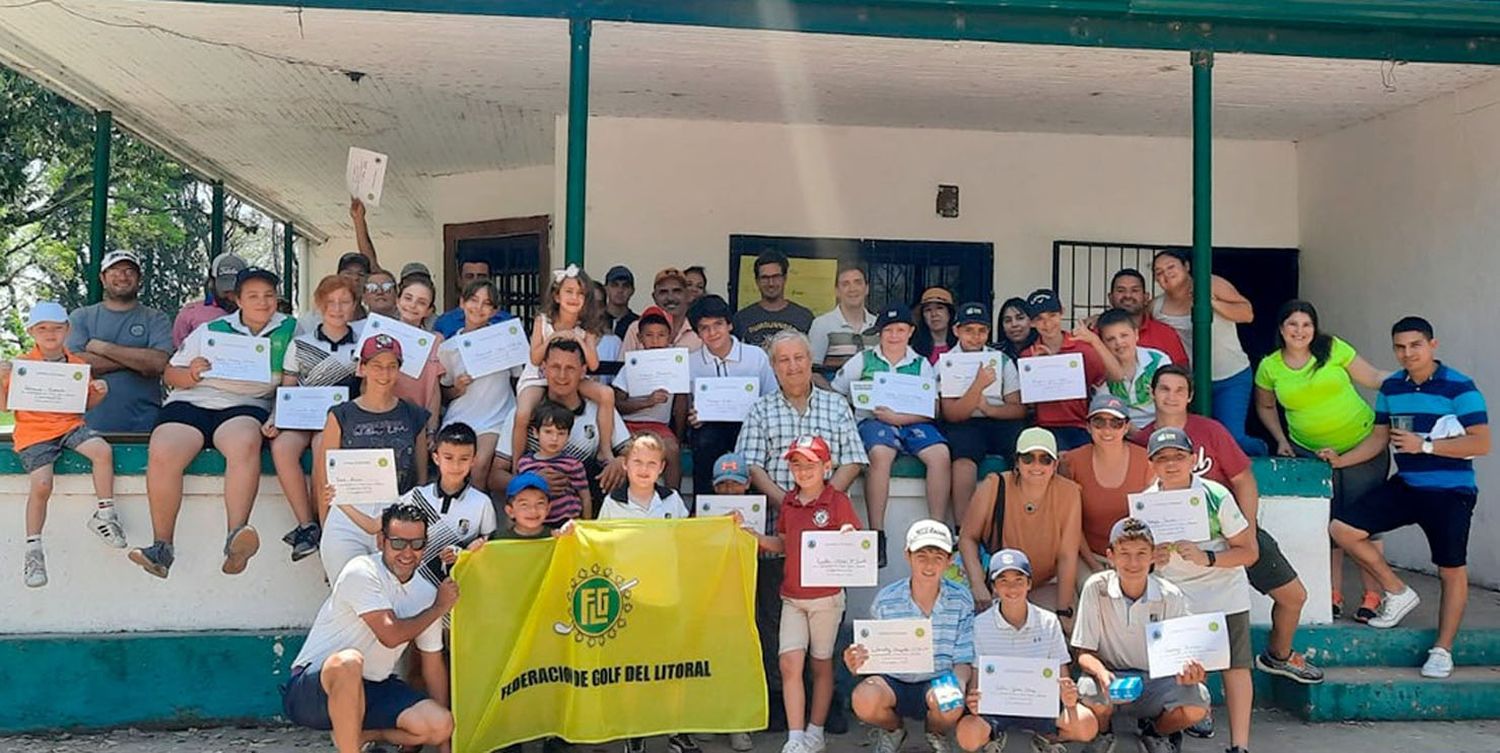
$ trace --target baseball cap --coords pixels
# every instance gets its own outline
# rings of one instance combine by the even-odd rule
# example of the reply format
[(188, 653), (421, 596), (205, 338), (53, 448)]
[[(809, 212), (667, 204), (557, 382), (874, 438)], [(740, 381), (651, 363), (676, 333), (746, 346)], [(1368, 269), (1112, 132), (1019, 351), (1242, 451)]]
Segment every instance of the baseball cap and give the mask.
[(116, 264), (123, 262), (128, 262), (134, 265), (138, 271), (142, 268), (138, 257), (134, 252), (127, 250), (117, 250), (109, 253), (104, 256), (101, 262), (101, 272), (106, 271)]
[(732, 320), (734, 312), (723, 298), (715, 294), (710, 294), (700, 298), (691, 305), (688, 311), (689, 324), (695, 329), (700, 320), (707, 318), (721, 318), (727, 321)]
[(1107, 392), (1101, 392), (1094, 395), (1089, 404), (1088, 417), (1103, 413), (1123, 419), (1128, 418), (1127, 405), (1117, 397)]
[(513, 497), (527, 489), (533, 489), (540, 490), (544, 495), (550, 493), (548, 483), (539, 473), (528, 471), (514, 476), (507, 485), (505, 492), (507, 497)]
[(384, 334), (380, 334), (369, 338), (362, 345), (359, 356), (360, 361), (367, 361), (382, 353), (393, 353), (399, 365), (403, 359), (403, 354), (400, 342), (394, 338)]
[(608, 270), (605, 277), (605, 283), (623, 281), (633, 286), (635, 283), (633, 273), (629, 268), (623, 265), (615, 265)]
[(210, 268), (210, 273), (213, 278), (215, 291), (219, 293), (233, 292), (236, 288), (237, 277), (239, 273), (247, 268), (247, 263), (240, 257), (232, 253), (223, 253), (213, 259)]
[(398, 281), (404, 280), (411, 275), (421, 275), (430, 278), (432, 277), (430, 270), (427, 265), (421, 262), (408, 262), (401, 267), (398, 279)]
[(998, 576), (1007, 571), (1017, 571), (1030, 578), (1032, 574), (1032, 568), (1026, 553), (1016, 549), (1003, 549), (991, 556), (989, 563), (988, 576), (991, 581), (995, 580)]
[(342, 271), (352, 264), (358, 264), (363, 268), (364, 272), (368, 274), (371, 269), (371, 265), (366, 257), (357, 251), (351, 251), (343, 254), (339, 259), (337, 267), (337, 271)]
[(800, 457), (817, 462), (829, 462), (831, 458), (831, 452), (827, 443), (823, 438), (813, 435), (803, 435), (794, 440), (782, 457), (788, 461), (796, 457)]
[(735, 452), (731, 452), (720, 456), (714, 465), (712, 479), (715, 484), (726, 481), (742, 483), (749, 483), (748, 463), (742, 454)]
[(899, 302), (888, 305), (879, 315), (874, 325), (866, 334), (877, 334), (889, 325), (896, 323), (913, 324), (913, 317), (910, 308)]
[(40, 323), (68, 323), (69, 319), (67, 312), (61, 304), (53, 301), (39, 301), (34, 305), (29, 314), (26, 325), (27, 330)]
[(953, 538), (951, 532), (944, 523), (930, 519), (921, 519), (912, 524), (908, 530), (906, 538), (906, 552), (914, 552), (927, 547), (936, 547), (950, 554), (953, 550)]
[(1154, 546), (1154, 536), (1148, 524), (1139, 519), (1131, 517), (1119, 520), (1112, 526), (1108, 540), (1111, 547), (1121, 539), (1127, 537), (1144, 537)]
[(925, 290), (919, 300), (919, 307), (924, 306), (930, 303), (939, 303), (947, 305), (950, 309), (954, 307), (955, 303), (952, 293), (945, 288), (933, 286)]
[(1026, 300), (1028, 316), (1035, 317), (1043, 313), (1053, 312), (1062, 313), (1062, 305), (1056, 293), (1049, 289), (1039, 289), (1029, 294)]
[(672, 267), (668, 267), (657, 272), (653, 280), (653, 288), (667, 279), (675, 278), (685, 286), (687, 281), (684, 274), (678, 268)]
[(968, 302), (958, 308), (955, 324), (960, 325), (972, 323), (979, 323), (990, 327), (991, 321), (989, 307), (981, 302)]
[(1036, 451), (1042, 451), (1056, 459), (1058, 455), (1056, 440), (1053, 434), (1048, 429), (1033, 426), (1026, 429), (1021, 432), (1017, 440), (1017, 455), (1023, 455)]
[(639, 318), (639, 324), (637, 329), (647, 323), (647, 319), (655, 319), (671, 327), (671, 318), (663, 308), (653, 305), (643, 310)]
[(1185, 431), (1176, 427), (1162, 427), (1154, 431), (1149, 438), (1147, 448), (1149, 457), (1154, 457), (1160, 450), (1173, 448), (1191, 453), (1193, 449), (1192, 443)]
[(249, 266), (239, 271), (235, 279), (234, 290), (237, 291), (248, 281), (257, 279), (265, 281), (269, 283), (274, 287), (279, 286), (280, 282), (279, 276), (270, 270), (254, 266)]

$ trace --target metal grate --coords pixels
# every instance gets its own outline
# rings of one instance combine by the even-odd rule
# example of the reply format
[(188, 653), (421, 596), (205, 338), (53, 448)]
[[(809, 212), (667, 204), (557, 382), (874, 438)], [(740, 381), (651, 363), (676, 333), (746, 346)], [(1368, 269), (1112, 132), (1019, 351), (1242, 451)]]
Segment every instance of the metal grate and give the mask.
[(1134, 268), (1145, 277), (1148, 297), (1156, 295), (1156, 288), (1151, 269), (1152, 260), (1158, 252), (1171, 248), (1184, 248), (1179, 246), (1084, 242), (1076, 241), (1054, 241), (1052, 285), (1065, 306), (1065, 318), (1069, 326), (1074, 326), (1076, 322), (1101, 313), (1109, 308), (1108, 295), (1112, 276), (1121, 269)]

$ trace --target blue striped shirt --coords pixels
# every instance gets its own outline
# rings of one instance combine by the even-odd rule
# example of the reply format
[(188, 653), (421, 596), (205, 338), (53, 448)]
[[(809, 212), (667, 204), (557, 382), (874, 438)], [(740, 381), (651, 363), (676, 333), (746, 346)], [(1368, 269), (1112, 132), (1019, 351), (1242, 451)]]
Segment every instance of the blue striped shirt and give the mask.
[(973, 639), (974, 631), (974, 604), (972, 595), (967, 589), (946, 578), (940, 579), (941, 588), (931, 615), (925, 614), (913, 600), (910, 579), (906, 578), (889, 584), (881, 589), (872, 603), (870, 612), (873, 619), (931, 619), (933, 631), (934, 672), (925, 674), (910, 674), (892, 675), (895, 679), (905, 682), (924, 682), (951, 670), (955, 664), (973, 664), (975, 659)]
[[(1488, 424), (1484, 397), (1469, 377), (1439, 362), (1437, 370), (1428, 380), (1420, 384), (1414, 382), (1405, 370), (1396, 372), (1382, 383), (1375, 404), (1375, 425), (1389, 425), (1391, 415), (1409, 415), (1413, 417), (1413, 428), (1416, 433), (1427, 436), (1441, 417), (1451, 414), (1465, 428)], [(1393, 453), (1399, 478), (1413, 488), (1477, 491), (1472, 460), (1413, 453)]]

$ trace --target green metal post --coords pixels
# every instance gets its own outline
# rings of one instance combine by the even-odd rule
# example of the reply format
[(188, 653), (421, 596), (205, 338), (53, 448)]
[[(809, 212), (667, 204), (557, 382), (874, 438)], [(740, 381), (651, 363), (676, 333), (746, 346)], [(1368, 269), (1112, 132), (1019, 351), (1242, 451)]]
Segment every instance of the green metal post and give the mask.
[(1193, 245), (1192, 268), (1194, 291), (1192, 314), (1193, 336), (1194, 409), (1201, 415), (1210, 415), (1212, 398), (1211, 341), (1212, 210), (1211, 190), (1212, 184), (1212, 129), (1211, 120), (1213, 51), (1200, 50), (1191, 52), (1193, 91), (1192, 163), (1193, 199)]
[(584, 265), (585, 203), (586, 196), (587, 122), (589, 107), (589, 81), (591, 46), (591, 20), (587, 18), (573, 18), (570, 22), (571, 49), (570, 64), (567, 148), (566, 199), (566, 230), (565, 261), (569, 264)]
[(283, 279), (283, 297), (288, 301), (294, 301), (295, 287), (294, 283), (295, 273), (295, 235), (293, 223), (287, 220), (284, 224), (283, 241), (283, 261), (282, 265)]
[(110, 178), (110, 156), (112, 129), (112, 112), (99, 110), (96, 114), (96, 127), (93, 160), (93, 184), (89, 255), (86, 274), (88, 299), (90, 303), (98, 303), (102, 298), (101, 265), (107, 242), (108, 197)]
[(210, 261), (224, 252), (224, 242), (225, 238), (224, 221), (225, 195), (223, 183), (219, 181), (213, 181), (212, 186)]

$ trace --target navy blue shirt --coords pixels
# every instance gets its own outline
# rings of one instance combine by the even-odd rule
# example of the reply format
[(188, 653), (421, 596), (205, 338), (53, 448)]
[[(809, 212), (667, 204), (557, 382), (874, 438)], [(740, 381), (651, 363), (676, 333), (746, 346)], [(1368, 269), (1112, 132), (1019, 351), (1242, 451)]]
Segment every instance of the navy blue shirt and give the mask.
[[(1383, 382), (1377, 395), (1375, 407), (1375, 425), (1388, 425), (1393, 414), (1412, 416), (1414, 432), (1426, 438), (1441, 439), (1460, 435), (1453, 427), (1455, 422), (1464, 429), (1487, 424), (1487, 411), (1483, 396), (1469, 377), (1439, 362), (1437, 369), (1429, 379), (1419, 384), (1413, 381), (1405, 370), (1398, 371)], [(1434, 454), (1394, 453), (1398, 476), (1408, 485), (1417, 488), (1477, 492), (1472, 460), (1443, 457)], [(1448, 429), (1431, 436), (1441, 420)]]

